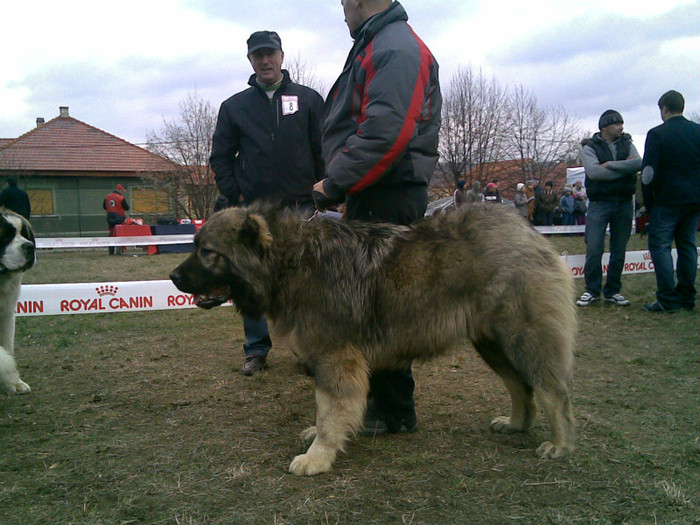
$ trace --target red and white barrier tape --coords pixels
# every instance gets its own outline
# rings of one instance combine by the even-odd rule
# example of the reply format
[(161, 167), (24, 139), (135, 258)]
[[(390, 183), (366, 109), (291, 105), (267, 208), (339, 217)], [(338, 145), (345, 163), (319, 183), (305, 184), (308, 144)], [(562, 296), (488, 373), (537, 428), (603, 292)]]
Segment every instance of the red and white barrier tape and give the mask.
[(65, 249), (82, 248), (97, 248), (113, 246), (134, 246), (165, 245), (189, 243), (193, 242), (194, 234), (174, 234), (172, 235), (125, 236), (111, 237), (80, 237), (70, 238), (66, 237), (58, 238), (36, 238), (35, 243), (37, 249), (50, 249), (61, 248)]
[[(139, 246), (180, 244), (193, 242), (194, 234), (175, 234), (169, 235), (126, 236), (114, 237), (72, 237), (36, 238), (36, 249), (66, 249), (89, 248), (99, 248), (113, 246)], [(585, 226), (572, 225), (574, 226), (535, 226), (536, 230), (543, 234), (561, 234), (584, 233)]]

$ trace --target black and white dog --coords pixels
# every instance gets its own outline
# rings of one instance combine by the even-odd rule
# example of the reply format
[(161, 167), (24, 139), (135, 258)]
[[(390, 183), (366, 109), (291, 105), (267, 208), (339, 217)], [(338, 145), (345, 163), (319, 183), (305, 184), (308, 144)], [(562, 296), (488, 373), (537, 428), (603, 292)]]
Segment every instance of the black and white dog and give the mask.
[(35, 259), (35, 243), (30, 224), (21, 216), (4, 208), (0, 208), (0, 392), (15, 393), (21, 394), (30, 392), (30, 387), (20, 379), (14, 358), (15, 315), (23, 273), (34, 265)]

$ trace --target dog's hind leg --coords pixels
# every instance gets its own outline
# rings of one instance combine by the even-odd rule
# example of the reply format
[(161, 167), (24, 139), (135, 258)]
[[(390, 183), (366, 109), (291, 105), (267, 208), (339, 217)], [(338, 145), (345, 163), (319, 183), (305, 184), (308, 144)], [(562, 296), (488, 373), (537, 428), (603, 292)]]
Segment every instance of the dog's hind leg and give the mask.
[(537, 417), (537, 409), (534, 398), (533, 388), (514, 367), (505, 355), (501, 347), (498, 343), (488, 340), (482, 340), (474, 343), (476, 350), (484, 360), (502, 379), (511, 397), (511, 416), (497, 416), (490, 424), (490, 428), (494, 431), (503, 433), (508, 432), (523, 432), (528, 430), (534, 423)]
[(547, 385), (543, 388), (538, 390), (538, 397), (541, 401), (545, 412), (549, 420), (552, 431), (552, 440), (543, 442), (538, 448), (536, 453), (539, 457), (548, 458), (557, 458), (573, 452), (575, 445), (575, 422), (567, 386), (564, 381), (558, 382), (553, 381), (554, 385)]
[(329, 471), (336, 457), (338, 451), (342, 449), (349, 436), (360, 428), (366, 404), (366, 399), (369, 387), (369, 370), (366, 360), (360, 351), (353, 349), (349, 351), (326, 354), (325, 358), (316, 368), (316, 387), (317, 425), (303, 432), (304, 437), (316, 436), (307, 452), (294, 458), (289, 467), (290, 472), (297, 475), (313, 475)]

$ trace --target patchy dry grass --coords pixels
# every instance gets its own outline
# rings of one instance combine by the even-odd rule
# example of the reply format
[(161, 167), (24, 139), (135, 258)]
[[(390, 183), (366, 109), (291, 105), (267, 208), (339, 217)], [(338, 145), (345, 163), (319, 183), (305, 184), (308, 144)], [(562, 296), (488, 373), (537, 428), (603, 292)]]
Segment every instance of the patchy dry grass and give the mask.
[[(330, 474), (300, 479), (285, 472), (292, 457), (305, 449), (297, 434), (314, 420), (313, 381), (303, 374), (288, 349), (276, 347), (271, 353), (271, 369), (250, 379), (240, 375), (242, 324), (233, 308), (25, 318), (18, 319), (17, 356), (24, 377), (34, 390), (30, 395), (0, 399), (0, 521), (3, 525), (52, 524), (171, 524), (176, 525), (273, 524), (617, 524), (700, 524), (698, 422), (698, 355), (700, 327), (698, 312), (659, 316), (645, 313), (640, 306), (653, 298), (654, 279), (652, 274), (623, 277), (624, 292), (634, 303), (627, 309), (600, 303), (582, 310), (574, 394), (579, 446), (572, 458), (538, 461), (533, 452), (549, 431), (543, 420), (529, 434), (506, 436), (489, 433), (488, 421), (510, 408), (505, 389), (470, 349), (415, 367), (420, 430), (416, 434), (352, 440)], [(164, 278), (183, 256), (115, 257), (89, 252), (41, 252), (38, 267), (27, 275), (26, 282), (103, 281)], [(580, 237), (556, 240), (563, 252), (583, 253)], [(643, 249), (643, 241), (634, 240), (631, 249)]]

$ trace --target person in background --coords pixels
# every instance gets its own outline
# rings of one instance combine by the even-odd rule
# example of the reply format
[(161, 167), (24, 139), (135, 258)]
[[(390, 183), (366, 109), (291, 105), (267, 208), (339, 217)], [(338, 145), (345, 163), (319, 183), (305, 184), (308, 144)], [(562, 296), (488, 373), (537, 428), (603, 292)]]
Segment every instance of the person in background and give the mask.
[(457, 188), (454, 193), (453, 197), (454, 203), (455, 208), (459, 208), (467, 202), (467, 191), (464, 190), (466, 184), (466, 180), (459, 180), (457, 183)]
[(491, 182), (486, 185), (486, 190), (483, 195), (484, 201), (491, 203), (502, 203), (501, 198), (496, 183)]
[[(629, 134), (624, 133), (624, 122), (620, 113), (614, 110), (606, 110), (599, 119), (599, 131), (590, 138), (582, 141), (582, 154), (585, 173), (585, 185), (589, 200), (585, 231), (586, 253), (584, 268), (586, 290), (575, 304), (585, 307), (598, 300), (602, 291), (605, 301), (620, 306), (627, 306), (631, 303), (620, 293), (622, 285), (621, 280), (627, 244), (631, 231), (633, 216), (633, 196), (636, 189), (637, 174), (642, 162)], [(607, 227), (610, 231), (610, 257), (605, 287), (602, 283), (602, 263)]]
[(553, 185), (552, 181), (547, 181), (545, 184), (545, 188), (537, 196), (537, 207), (541, 213), (542, 225), (550, 226), (554, 224), (554, 211), (559, 202), (558, 195), (553, 190)]
[[(116, 226), (125, 222), (126, 218), (126, 212), (130, 207), (124, 195), (125, 189), (123, 185), (117, 184), (114, 191), (108, 194), (103, 201), (103, 208), (106, 211), (110, 237), (116, 237)], [(108, 250), (110, 255), (121, 255), (124, 249), (123, 247), (119, 247), (109, 246)]]
[[(248, 80), (249, 88), (234, 95), (222, 103), (213, 137), (210, 161), (220, 193), (228, 200), (229, 205), (247, 205), (259, 200), (267, 200), (311, 214), (313, 210), (312, 188), (314, 183), (324, 177), (324, 165), (321, 149), (321, 120), (323, 99), (315, 90), (292, 81), (287, 71), (282, 68), (284, 57), (280, 36), (274, 31), (257, 31), (247, 40), (247, 56), (254, 72)], [(265, 316), (257, 319), (243, 317), (246, 342), (243, 347), (246, 358), (241, 373), (250, 376), (264, 369), (272, 344)]]
[[(650, 213), (648, 245), (654, 266), (657, 284), (656, 302), (644, 305), (644, 309), (651, 312), (674, 312), (681, 308), (689, 311), (694, 309), (696, 296), (695, 282), (697, 273), (697, 245), (696, 234), (700, 220), (700, 125), (683, 118), (685, 100), (678, 91), (669, 91), (659, 99), (658, 104), (663, 123), (649, 131), (646, 138), (642, 172), (642, 185), (645, 206)], [(676, 283), (671, 252), (671, 247), (674, 240), (677, 250)]]
[(518, 183), (516, 186), (516, 191), (513, 201), (517, 212), (526, 219), (528, 219), (528, 197), (525, 192), (526, 187), (524, 183)]
[(528, 199), (528, 220), (532, 223), (530, 224), (535, 224), (536, 202), (536, 189), (540, 188), (538, 187), (539, 182), (537, 180), (533, 179), (527, 182), (525, 186), (524, 192)]
[[(442, 100), (439, 83), (438, 65), (430, 51), (407, 23), (408, 17), (401, 3), (388, 0), (342, 0), (345, 20), (354, 42), (342, 72), (329, 93), (324, 107), (323, 146), (327, 178), (314, 186), (314, 198), (319, 209), (345, 201), (347, 218), (351, 220), (378, 221), (407, 225), (423, 217), (427, 206), (427, 185), (438, 160), (438, 144)], [(415, 384), (410, 365), (406, 368), (376, 370), (369, 376), (370, 390), (362, 435), (415, 431), (417, 423), (413, 394)]]
[(575, 225), (585, 225), (585, 217), (588, 206), (587, 203), (587, 195), (582, 180), (576, 180), (572, 189), (572, 193), (575, 200), (574, 212)]
[(559, 206), (562, 211), (562, 225), (574, 225), (574, 219), (575, 199), (572, 194), (572, 190), (570, 186), (566, 186), (563, 191), (562, 195), (559, 202)]
[(482, 202), (484, 201), (484, 197), (480, 190), (480, 181), (474, 181), (470, 190), (468, 189), (466, 198), (468, 203)]
[(31, 212), (31, 204), (27, 192), (18, 187), (16, 179), (9, 177), (6, 180), (8, 186), (0, 194), (0, 205), (22, 216), (28, 220), (30, 220)]

